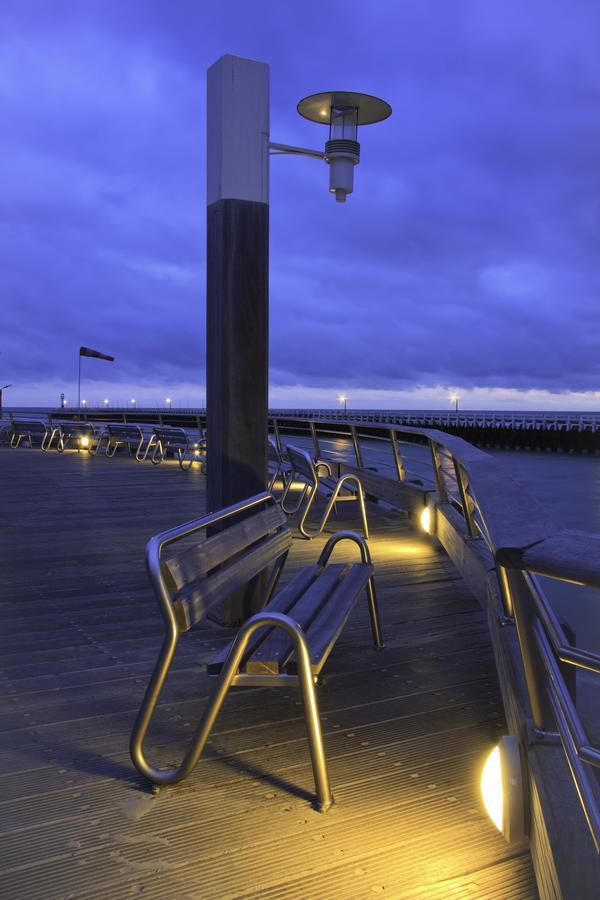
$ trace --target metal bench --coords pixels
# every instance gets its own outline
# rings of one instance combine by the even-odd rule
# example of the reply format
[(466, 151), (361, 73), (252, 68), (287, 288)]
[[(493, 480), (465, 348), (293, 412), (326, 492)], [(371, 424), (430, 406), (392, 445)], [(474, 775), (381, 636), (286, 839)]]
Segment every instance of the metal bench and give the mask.
[[(369, 536), (363, 488), (357, 475), (349, 474), (337, 479), (332, 477), (330, 466), (322, 461), (315, 462), (304, 449), (288, 445), (287, 452), (292, 470), (280, 502), (285, 514), (294, 515), (305, 503), (298, 525), (299, 531), (304, 537), (309, 539), (322, 533), (332, 511), (338, 502), (353, 501), (358, 503), (365, 539)], [(309, 531), (306, 524), (309, 514), (320, 490), (328, 497), (327, 505), (317, 528)], [(290, 506), (289, 496), (292, 485), (300, 482), (303, 486), (300, 490), (300, 497), (295, 505)]]
[[(165, 624), (166, 636), (133, 730), (130, 747), (132, 759), (139, 772), (157, 785), (173, 784), (187, 776), (198, 762), (230, 686), (300, 686), (315, 784), (317, 807), (326, 810), (332, 802), (314, 684), (361, 593), (366, 589), (375, 647), (382, 646), (371, 559), (366, 541), (354, 532), (340, 532), (329, 539), (316, 564), (303, 570), (273, 598), (274, 591), (293, 540), (282, 511), (269, 493), (264, 492), (250, 499), (153, 537), (147, 545), (146, 560), (149, 575)], [(156, 768), (147, 760), (143, 744), (181, 635), (206, 618), (210, 610), (261, 573), (266, 572), (265, 609), (248, 619), (240, 628), (234, 640), (208, 664), (207, 672), (219, 680), (180, 766), (167, 769)], [(359, 547), (361, 562), (349, 565), (329, 563), (333, 548), (342, 540), (349, 540)], [(210, 536), (203, 540), (198, 539), (208, 528)], [(183, 549), (174, 548), (181, 541)]]
[(9, 436), (10, 447), (15, 448), (19, 447), (23, 440), (29, 443), (30, 448), (34, 446), (34, 440), (39, 440), (40, 446), (43, 446), (48, 434), (48, 425), (42, 421), (34, 420), (17, 420), (13, 418), (11, 413), (9, 423), (7, 427), (7, 436)]
[(111, 423), (107, 423), (104, 427), (97, 441), (94, 446), (89, 448), (92, 455), (96, 455), (101, 452), (104, 446), (104, 455), (110, 458), (114, 456), (120, 446), (124, 445), (127, 449), (129, 456), (136, 455), (141, 449), (144, 439), (144, 431), (138, 426), (133, 424)]
[(55, 434), (57, 438), (56, 450), (60, 453), (64, 452), (71, 443), (77, 443), (77, 451), (84, 450), (88, 450), (98, 438), (98, 433), (97, 426), (90, 422), (64, 421), (54, 425), (48, 446), (51, 446)]
[(170, 451), (177, 458), (181, 469), (189, 470), (195, 461), (200, 465), (202, 471), (206, 470), (206, 440), (190, 441), (185, 429), (168, 426), (155, 426), (145, 448), (139, 447), (135, 455), (137, 461), (143, 461), (149, 457), (151, 462), (155, 465), (159, 465)]

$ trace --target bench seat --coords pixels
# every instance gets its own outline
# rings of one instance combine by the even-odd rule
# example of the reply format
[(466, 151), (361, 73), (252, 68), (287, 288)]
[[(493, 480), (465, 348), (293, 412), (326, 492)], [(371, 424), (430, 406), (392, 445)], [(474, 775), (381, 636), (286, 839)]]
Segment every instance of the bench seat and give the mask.
[[(373, 564), (358, 563), (351, 565), (338, 564), (316, 565), (303, 570), (265, 607), (268, 612), (276, 611), (286, 614), (302, 627), (308, 647), (313, 675), (317, 676), (323, 667), (356, 602), (374, 571)], [(250, 674), (297, 675), (297, 665), (292, 640), (289, 635), (279, 629), (265, 628), (255, 633), (249, 642), (239, 670)], [(232, 646), (232, 642), (208, 663), (207, 670), (210, 675), (220, 674)]]

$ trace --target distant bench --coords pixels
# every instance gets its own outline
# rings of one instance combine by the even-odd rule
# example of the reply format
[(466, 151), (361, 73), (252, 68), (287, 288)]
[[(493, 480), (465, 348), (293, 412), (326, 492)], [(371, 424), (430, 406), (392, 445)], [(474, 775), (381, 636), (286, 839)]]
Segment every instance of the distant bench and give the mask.
[[(134, 764), (145, 777), (159, 785), (175, 783), (187, 776), (198, 762), (230, 686), (300, 686), (310, 750), (318, 809), (326, 810), (332, 802), (314, 684), (362, 592), (366, 589), (375, 647), (382, 646), (371, 559), (366, 541), (352, 532), (339, 532), (329, 539), (316, 564), (302, 570), (271, 600), (293, 539), (284, 515), (270, 494), (265, 492), (248, 500), (153, 537), (147, 547), (146, 564), (166, 627), (165, 639), (131, 736), (131, 753)], [(181, 634), (189, 631), (232, 594), (268, 571), (264, 609), (243, 623), (233, 641), (208, 664), (207, 672), (219, 680), (190, 745), (179, 767), (168, 769), (156, 769), (147, 760), (143, 745)], [(330, 564), (330, 556), (337, 543), (350, 539), (360, 550), (361, 562), (352, 564)], [(214, 532), (216, 526), (220, 531), (199, 541), (200, 532)]]
[(138, 425), (126, 423), (107, 423), (104, 427), (94, 448), (90, 448), (90, 454), (95, 455), (102, 452), (104, 446), (104, 455), (110, 458), (114, 456), (120, 446), (125, 446), (130, 456), (139, 454), (144, 440), (144, 432)]
[[(360, 479), (357, 474), (347, 474), (338, 478), (332, 477), (330, 468), (327, 463), (313, 460), (306, 450), (289, 445), (286, 447), (290, 465), (290, 471), (281, 500), (281, 506), (286, 514), (291, 515), (299, 511), (305, 502), (298, 524), (299, 532), (306, 538), (315, 537), (323, 531), (331, 513), (339, 502), (355, 501), (358, 505), (364, 534), (367, 539), (369, 534), (364, 495)], [(327, 498), (326, 508), (317, 527), (309, 530), (307, 524), (308, 517), (319, 492), (323, 493)], [(301, 484), (300, 497), (295, 505), (289, 506), (289, 493), (297, 481)]]
[(54, 425), (48, 446), (49, 449), (56, 434), (57, 440), (56, 448), (59, 453), (64, 452), (72, 442), (76, 442), (78, 445), (77, 449), (89, 450), (93, 443), (96, 441), (98, 432), (97, 426), (89, 422), (75, 421), (64, 421)]
[(167, 426), (154, 426), (152, 432), (145, 449), (140, 446), (136, 454), (136, 459), (141, 462), (149, 457), (151, 462), (155, 465), (159, 465), (165, 458), (169, 451), (178, 459), (180, 468), (188, 471), (195, 462), (200, 465), (201, 471), (206, 471), (206, 440), (191, 441), (183, 428)]
[(29, 443), (31, 448), (34, 444), (34, 440), (39, 442), (42, 449), (49, 436), (49, 428), (48, 424), (38, 420), (18, 420), (13, 418), (11, 413), (9, 423), (7, 427), (7, 434), (10, 435), (10, 447), (15, 448), (19, 447), (23, 440)]

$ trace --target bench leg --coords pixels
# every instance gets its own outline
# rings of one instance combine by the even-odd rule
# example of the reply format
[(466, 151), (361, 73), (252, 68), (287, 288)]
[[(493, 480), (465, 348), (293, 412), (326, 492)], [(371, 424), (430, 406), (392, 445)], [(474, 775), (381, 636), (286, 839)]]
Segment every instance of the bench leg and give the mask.
[(374, 579), (372, 575), (368, 580), (366, 589), (369, 608), (372, 634), (375, 648), (380, 651), (383, 647), (383, 642), (376, 595), (375, 590)]
[(109, 439), (106, 445), (105, 451), (104, 455), (108, 458), (114, 457), (120, 444), (119, 440)]
[(300, 493), (300, 498), (296, 505), (292, 508), (287, 507), (287, 498), (294, 481), (295, 473), (291, 473), (289, 480), (286, 485), (280, 501), (281, 509), (288, 515), (294, 515), (300, 508), (308, 492), (312, 486), (307, 483), (303, 487), (302, 491)]
[(143, 450), (143, 437), (141, 439), (136, 452), (135, 457), (137, 461), (144, 461), (147, 457), (150, 450), (154, 447), (155, 441), (155, 437), (153, 434), (148, 440), (145, 450)]
[(184, 451), (180, 448), (177, 448), (177, 456), (180, 468), (185, 471), (191, 469), (193, 460), (186, 460), (186, 451)]
[(41, 446), (42, 451), (47, 452), (51, 448), (56, 432), (56, 428), (46, 432), (42, 441)]
[(298, 670), (315, 785), (316, 804), (319, 811), (326, 811), (333, 802), (329, 781), (323, 744), (321, 728), (309, 654), (301, 627), (288, 616), (275, 612), (271, 613), (261, 612), (252, 617), (241, 627), (229, 653), (213, 694), (198, 726), (191, 743), (180, 765), (172, 769), (157, 769), (148, 762), (144, 753), (143, 744), (165, 681), (174, 657), (179, 635), (175, 628), (169, 629), (134, 727), (130, 744), (130, 753), (135, 766), (146, 778), (159, 785), (173, 784), (185, 778), (197, 764), (229, 689), (237, 674), (249, 640), (255, 631), (266, 626), (283, 628), (292, 637), (298, 662)]
[(167, 450), (168, 444), (163, 448), (162, 442), (159, 439), (156, 444), (155, 450), (150, 458), (151, 463), (155, 465), (159, 465), (165, 457)]
[[(367, 540), (356, 533), (351, 531), (342, 531), (336, 533), (329, 538), (319, 557), (318, 565), (326, 566), (336, 545), (342, 541), (349, 540), (356, 544), (360, 551), (362, 563), (372, 565), (372, 560)], [(375, 589), (374, 575), (371, 575), (366, 586), (372, 633), (375, 647), (378, 651), (383, 648), (382, 632)]]
[(316, 496), (317, 490), (313, 489), (310, 500), (306, 506), (298, 527), (301, 534), (308, 539), (315, 537), (321, 534), (327, 523), (332, 511), (335, 508), (337, 499), (342, 489), (347, 482), (353, 482), (356, 487), (357, 494), (356, 498), (359, 504), (362, 526), (365, 538), (368, 539), (369, 533), (364, 497), (361, 484), (358, 478), (353, 475), (346, 475), (341, 478), (335, 488), (328, 502), (320, 523), (316, 530), (310, 531), (307, 529), (305, 524), (313, 502)]

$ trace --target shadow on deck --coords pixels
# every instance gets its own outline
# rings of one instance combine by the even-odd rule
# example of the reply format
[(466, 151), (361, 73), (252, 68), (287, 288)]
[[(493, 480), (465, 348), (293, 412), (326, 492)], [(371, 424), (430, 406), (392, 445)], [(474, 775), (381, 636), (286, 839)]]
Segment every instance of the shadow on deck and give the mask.
[[(3, 586), (1, 753), (2, 893), (8, 897), (125, 897), (139, 893), (152, 898), (280, 897), (358, 898), (376, 895), (407, 898), (537, 898), (528, 847), (509, 847), (493, 829), (479, 807), (478, 777), (485, 752), (504, 729), (504, 719), (484, 615), (443, 553), (414, 533), (400, 514), (370, 506), (371, 540), (386, 647), (380, 654), (372, 649), (366, 603), (357, 609), (334, 650), (318, 692), (335, 805), (325, 816), (311, 810), (312, 777), (298, 696), (284, 689), (237, 689), (230, 694), (209, 745), (209, 753), (186, 782), (154, 794), (134, 770), (128, 756), (128, 736), (161, 641), (161, 620), (144, 569), (144, 546), (151, 534), (204, 513), (205, 479), (199, 472), (185, 473), (169, 461), (157, 469), (128, 459), (1, 449), (0, 462), (4, 539), (0, 550)], [(202, 665), (229, 637), (208, 623), (184, 639), (149, 745), (158, 764), (176, 763), (181, 742), (190, 734), (210, 688)], [(316, 558), (325, 539), (296, 540), (287, 565), (287, 576)], [(329, 525), (354, 527), (351, 517)]]

